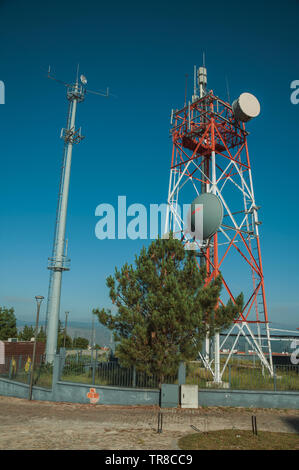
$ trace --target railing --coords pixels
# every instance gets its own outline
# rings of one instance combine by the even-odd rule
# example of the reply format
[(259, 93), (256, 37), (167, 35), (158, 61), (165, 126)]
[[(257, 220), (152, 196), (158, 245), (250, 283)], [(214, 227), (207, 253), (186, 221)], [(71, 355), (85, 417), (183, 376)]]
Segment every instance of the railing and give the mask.
[[(95, 385), (122, 387), (143, 388), (159, 388), (159, 380), (157, 376), (153, 375), (148, 375), (145, 373), (136, 371), (134, 367), (128, 368), (122, 367), (115, 361), (109, 361), (96, 350), (95, 352), (79, 351), (73, 354), (69, 354), (62, 360), (61, 369), (60, 380), (65, 381)], [(176, 375), (164, 377), (164, 382), (171, 383), (177, 383), (177, 373)]]
[[(30, 381), (32, 366), (32, 355), (28, 354), (23, 355), (6, 355), (4, 364), (0, 364), (0, 377), (6, 378), (18, 382), (24, 383), (29, 385)], [(44, 355), (36, 355), (33, 385), (51, 389), (52, 383), (52, 378), (53, 366), (45, 363), (45, 359)]]
[[(224, 372), (222, 379), (223, 385), (232, 390), (254, 390), (261, 391), (265, 390), (274, 391), (299, 391), (299, 367), (295, 365), (274, 365), (274, 374), (272, 378), (268, 371), (259, 364), (241, 364), (229, 364)], [(186, 384), (197, 384), (199, 388), (219, 388), (219, 385), (213, 382), (213, 377), (211, 372), (203, 367), (202, 363), (191, 363), (187, 364), (186, 377)]]
[[(70, 382), (95, 385), (136, 388), (159, 388), (159, 378), (154, 375), (148, 375), (133, 368), (122, 367), (117, 361), (108, 361), (105, 352), (98, 350), (91, 351), (85, 350), (69, 351), (60, 355), (60, 380)], [(272, 378), (267, 369), (258, 362), (244, 361), (233, 362), (227, 366), (222, 378), (222, 386), (232, 390), (279, 391), (299, 391), (299, 365), (274, 365), (274, 374)], [(0, 365), (0, 377), (23, 383), (30, 384), (32, 357), (27, 354), (5, 356), (5, 363)], [(199, 362), (186, 363), (186, 384), (198, 385), (199, 389), (218, 388), (218, 384), (214, 383), (212, 373), (203, 367), (203, 363)], [(53, 366), (45, 363), (45, 357), (37, 354), (35, 366), (33, 385), (48, 388), (52, 387)], [(163, 383), (178, 384), (178, 374), (164, 377)]]

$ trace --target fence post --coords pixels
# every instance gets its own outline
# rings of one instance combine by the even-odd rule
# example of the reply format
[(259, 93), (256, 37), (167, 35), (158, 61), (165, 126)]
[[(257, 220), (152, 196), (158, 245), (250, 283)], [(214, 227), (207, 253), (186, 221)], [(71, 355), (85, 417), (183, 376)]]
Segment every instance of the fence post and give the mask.
[(136, 368), (137, 367), (133, 366), (133, 370), (132, 385), (134, 387), (136, 387)]
[(12, 372), (12, 358), (10, 359), (9, 372), (9, 378), (8, 376), (9, 380), (11, 380)]
[(229, 369), (229, 387), (231, 390), (231, 365), (230, 363), (228, 367)]
[(178, 372), (178, 385), (184, 385), (186, 382), (186, 366), (184, 362), (180, 362)]
[(274, 390), (276, 393), (277, 389), (276, 374), (276, 365), (273, 365), (273, 369), (274, 375), (273, 374), (274, 383), (273, 381), (274, 385)]
[(57, 382), (59, 382), (60, 378), (60, 372), (61, 374), (60, 365), (60, 355), (58, 354), (56, 354), (54, 358), (53, 366), (52, 385), (53, 399), (55, 402), (55, 397), (57, 386)]
[(95, 374), (96, 370), (97, 356), (98, 350), (96, 350), (95, 359), (94, 356), (94, 350), (92, 350), (92, 360), (93, 358), (92, 367), (92, 385), (95, 385)]
[(60, 348), (59, 352), (60, 358), (60, 373), (63, 369), (65, 364), (66, 354), (66, 348)]
[(21, 371), (22, 363), (22, 355), (19, 356), (18, 367), (18, 372)]

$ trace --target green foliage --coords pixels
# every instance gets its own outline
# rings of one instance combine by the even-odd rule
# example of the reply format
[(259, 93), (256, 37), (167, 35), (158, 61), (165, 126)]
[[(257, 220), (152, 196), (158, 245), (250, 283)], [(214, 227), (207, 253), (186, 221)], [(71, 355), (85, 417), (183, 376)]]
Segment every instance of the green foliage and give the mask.
[(37, 341), (42, 342), (46, 342), (46, 334), (42, 326), (41, 326), (40, 330), (37, 335)]
[[(25, 325), (18, 335), (18, 339), (21, 341), (30, 341), (32, 337), (33, 339), (35, 336), (35, 328), (32, 326)], [(42, 326), (38, 332), (37, 337), (37, 341), (42, 342), (46, 342), (46, 334)]]
[(0, 307), (0, 340), (5, 341), (9, 338), (16, 338), (18, 334), (16, 324), (16, 319), (13, 308)]
[(78, 337), (73, 340), (73, 348), (82, 349), (87, 349), (89, 344), (89, 343), (88, 339), (82, 337)]
[(135, 365), (136, 370), (158, 375), (162, 381), (165, 375), (175, 374), (180, 361), (194, 360), (201, 348), (202, 341), (208, 331), (211, 336), (218, 330), (229, 326), (241, 310), (243, 302), (242, 294), (237, 298), (235, 306), (230, 300), (226, 306), (218, 305), (222, 283), (221, 274), (205, 287), (205, 268), (199, 269), (194, 252), (185, 250), (183, 244), (170, 236), (169, 240), (159, 239), (151, 243), (148, 249), (143, 248), (139, 256), (135, 256), (135, 267), (127, 263), (119, 270), (115, 267), (115, 275), (107, 277), (107, 284), (112, 302), (117, 308), (117, 315), (112, 315), (111, 310), (93, 310), (100, 322), (114, 332), (114, 338), (118, 343), (116, 353), (121, 365), (128, 367)]
[(27, 326), (26, 324), (20, 332), (19, 331), (18, 339), (21, 341), (30, 341), (35, 335), (35, 329), (31, 326)]
[[(62, 323), (59, 319), (58, 327), (57, 346), (58, 349), (62, 347), (64, 347), (64, 337), (65, 329), (62, 325)], [(65, 346), (66, 348), (70, 348), (73, 346), (73, 342), (72, 338), (68, 335), (66, 334), (65, 342)]]
[[(64, 347), (64, 330), (58, 332), (57, 343), (58, 348)], [(73, 342), (72, 338), (68, 335), (66, 333), (65, 342), (65, 346), (66, 348), (70, 348), (73, 346)]]

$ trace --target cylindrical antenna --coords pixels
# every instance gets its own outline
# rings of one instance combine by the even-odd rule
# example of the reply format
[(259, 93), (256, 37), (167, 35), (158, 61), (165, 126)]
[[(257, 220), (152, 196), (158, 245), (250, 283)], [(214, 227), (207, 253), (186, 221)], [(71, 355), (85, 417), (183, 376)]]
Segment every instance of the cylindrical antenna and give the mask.
[(229, 105), (231, 101), (230, 98), (230, 94), (229, 83), (227, 75), (226, 76), (226, 85), (227, 97)]
[(193, 103), (199, 99), (197, 85), (197, 67), (195, 64), (194, 69), (194, 89), (192, 99), (192, 103)]
[(172, 126), (173, 123), (173, 119), (174, 111), (172, 108), (171, 115), (170, 123)]
[(198, 78), (199, 92), (200, 98), (201, 98), (206, 95), (207, 85), (207, 69), (204, 67), (199, 67), (198, 72)]
[(185, 77), (185, 94), (184, 107), (186, 107), (187, 99), (187, 92), (188, 78), (188, 74), (186, 74)]

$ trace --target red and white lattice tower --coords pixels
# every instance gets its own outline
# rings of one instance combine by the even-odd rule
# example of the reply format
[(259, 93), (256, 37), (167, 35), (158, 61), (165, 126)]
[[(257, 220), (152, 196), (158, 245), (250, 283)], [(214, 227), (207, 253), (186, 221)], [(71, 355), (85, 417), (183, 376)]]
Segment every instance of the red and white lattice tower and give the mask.
[[(199, 354), (205, 366), (213, 374), (214, 382), (221, 383), (223, 374), (240, 337), (244, 337), (250, 348), (259, 358), (263, 366), (273, 376), (273, 370), (269, 321), (266, 302), (259, 233), (258, 207), (255, 200), (251, 166), (248, 148), (248, 133), (245, 129), (244, 121), (249, 120), (249, 115), (237, 120), (235, 107), (236, 102), (231, 105), (207, 90), (207, 73), (205, 67), (195, 68), (194, 92), (192, 100), (179, 110), (173, 110), (171, 116), (171, 134), (173, 142), (165, 233), (172, 231), (183, 240), (188, 248), (196, 249), (199, 263), (206, 264), (208, 283), (221, 271), (223, 278), (223, 287), (219, 302), (223, 304), (230, 298), (234, 303), (237, 294), (244, 293), (244, 306), (238, 317), (226, 335), (220, 335), (223, 340), (220, 345), (220, 336), (218, 332), (213, 339), (215, 353), (210, 355), (210, 338), (206, 339), (205, 354)], [(182, 219), (180, 208), (183, 204), (189, 204), (202, 193), (211, 193), (216, 195), (222, 203), (224, 214), (223, 221), (217, 232), (210, 239), (203, 241), (194, 240), (189, 233), (186, 221)], [(220, 353), (228, 343), (228, 337), (233, 343), (224, 366), (220, 365)]]

